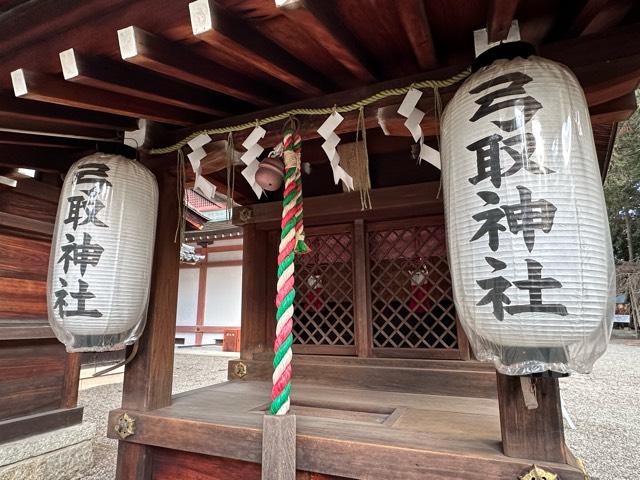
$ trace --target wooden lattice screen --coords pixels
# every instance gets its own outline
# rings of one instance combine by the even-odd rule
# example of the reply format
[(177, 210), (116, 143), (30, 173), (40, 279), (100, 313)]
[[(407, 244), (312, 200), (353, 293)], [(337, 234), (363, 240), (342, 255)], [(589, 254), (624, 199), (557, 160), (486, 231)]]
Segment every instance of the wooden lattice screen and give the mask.
[[(296, 258), (296, 291), (294, 332), (294, 347), (298, 345), (298, 351), (339, 354), (353, 354), (355, 350), (354, 316), (353, 293), (354, 289), (353, 270), (353, 234), (349, 225), (345, 227), (313, 229), (308, 229), (306, 240), (311, 252)], [(299, 346), (308, 347), (303, 349)]]
[(402, 354), (403, 349), (421, 350), (432, 349), (458, 350), (458, 340), (455, 309), (446, 250), (444, 224), (429, 222), (409, 227), (401, 224), (374, 224), (368, 228), (368, 239), (373, 348), (379, 354)]

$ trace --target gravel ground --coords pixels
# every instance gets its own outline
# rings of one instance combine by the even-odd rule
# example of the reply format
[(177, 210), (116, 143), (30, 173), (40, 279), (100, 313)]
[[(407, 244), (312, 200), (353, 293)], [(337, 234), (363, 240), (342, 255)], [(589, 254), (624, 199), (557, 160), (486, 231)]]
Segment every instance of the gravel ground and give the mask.
[[(90, 388), (79, 392), (79, 404), (85, 406), (84, 415), (84, 420), (93, 423), (97, 426), (97, 433), (94, 448), (94, 464), (90, 473), (83, 478), (87, 480), (113, 480), (115, 476), (115, 470), (117, 451), (117, 441), (106, 438), (108, 411), (121, 407), (122, 383), (117, 383)], [(181, 353), (175, 356), (173, 384), (173, 394), (225, 381), (229, 357), (221, 357), (198, 355), (191, 355)]]
[(592, 373), (588, 375), (574, 375), (561, 381), (561, 388), (565, 405), (576, 426), (575, 431), (565, 425), (566, 440), (575, 455), (583, 460), (592, 480), (629, 480), (637, 478), (640, 467), (640, 452), (638, 448), (640, 440), (640, 342), (631, 340), (621, 340), (617, 339), (612, 341), (606, 354), (596, 364)]
[[(576, 426), (575, 430), (566, 427), (567, 442), (576, 456), (583, 460), (593, 480), (630, 480), (635, 478), (640, 470), (640, 455), (637, 450), (640, 439), (640, 395), (637, 390), (640, 385), (640, 342), (629, 340), (613, 340), (605, 356), (597, 362), (591, 375), (574, 375), (560, 382), (565, 405)], [(121, 383), (91, 388), (80, 392), (79, 403), (85, 406), (85, 420), (97, 424), (97, 436), (94, 450), (95, 464), (90, 474), (84, 480), (114, 480), (117, 441), (105, 438), (106, 422), (108, 411), (120, 407), (122, 390)], [(186, 354), (176, 355), (173, 392), (177, 393), (224, 381), (229, 358)]]

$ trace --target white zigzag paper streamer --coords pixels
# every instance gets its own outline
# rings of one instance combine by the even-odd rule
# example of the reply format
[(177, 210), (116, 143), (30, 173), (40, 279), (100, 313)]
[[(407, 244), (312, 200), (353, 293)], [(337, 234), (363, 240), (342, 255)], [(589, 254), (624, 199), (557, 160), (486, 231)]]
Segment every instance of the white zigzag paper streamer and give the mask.
[(265, 136), (266, 130), (260, 126), (256, 126), (245, 140), (242, 145), (247, 151), (241, 156), (241, 160), (247, 165), (241, 173), (246, 179), (252, 188), (257, 197), (260, 198), (264, 190), (255, 182), (255, 177), (259, 164), (258, 158), (265, 149), (257, 143)]
[(341, 181), (346, 185), (348, 190), (353, 190), (353, 179), (339, 164), (341, 160), (336, 148), (340, 141), (339, 137), (334, 131), (337, 127), (344, 119), (338, 112), (334, 112), (328, 117), (318, 130), (319, 135), (325, 140), (322, 147), (330, 161), (333, 173), (334, 181), (336, 185)]
[(416, 107), (418, 102), (424, 93), (414, 88), (411, 88), (407, 93), (398, 109), (398, 113), (407, 119), (404, 124), (411, 134), (413, 138), (420, 146), (419, 161), (426, 161), (441, 170), (440, 155), (438, 151), (425, 144), (422, 129), (420, 125), (425, 113)]
[(195, 175), (195, 179), (194, 190), (206, 198), (213, 201), (216, 191), (216, 187), (202, 176), (201, 160), (206, 156), (206, 152), (203, 147), (211, 141), (211, 138), (206, 134), (200, 134), (189, 142), (188, 145), (193, 151), (187, 155)]

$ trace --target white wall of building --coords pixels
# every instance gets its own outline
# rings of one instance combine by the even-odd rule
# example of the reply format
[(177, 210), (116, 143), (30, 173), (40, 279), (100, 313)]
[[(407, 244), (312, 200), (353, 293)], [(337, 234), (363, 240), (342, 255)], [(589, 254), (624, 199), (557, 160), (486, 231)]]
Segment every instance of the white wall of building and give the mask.
[[(227, 252), (215, 252), (208, 255), (208, 260), (210, 265), (207, 269), (205, 309), (204, 314), (204, 326), (240, 327), (241, 317), (242, 266), (238, 265), (231, 266), (227, 265), (217, 266), (217, 262), (242, 261), (242, 250)], [(177, 315), (176, 326), (196, 326), (200, 268), (180, 268)], [(202, 344), (211, 344), (223, 339), (223, 333), (204, 333), (202, 340)], [(196, 341), (195, 333), (176, 332), (176, 338), (184, 338), (184, 345), (193, 345)], [(214, 243), (215, 247), (242, 245), (242, 239), (235, 238), (227, 240), (218, 240)]]

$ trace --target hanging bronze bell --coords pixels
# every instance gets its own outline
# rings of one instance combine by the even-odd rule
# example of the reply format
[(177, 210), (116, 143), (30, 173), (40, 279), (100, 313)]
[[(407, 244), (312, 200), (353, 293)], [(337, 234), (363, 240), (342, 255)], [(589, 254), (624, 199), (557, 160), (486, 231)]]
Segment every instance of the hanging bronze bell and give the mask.
[(265, 190), (270, 191), (276, 191), (282, 184), (284, 176), (284, 163), (278, 158), (272, 157), (268, 157), (260, 163), (255, 176), (256, 183)]

